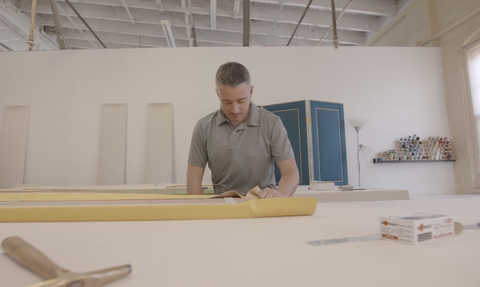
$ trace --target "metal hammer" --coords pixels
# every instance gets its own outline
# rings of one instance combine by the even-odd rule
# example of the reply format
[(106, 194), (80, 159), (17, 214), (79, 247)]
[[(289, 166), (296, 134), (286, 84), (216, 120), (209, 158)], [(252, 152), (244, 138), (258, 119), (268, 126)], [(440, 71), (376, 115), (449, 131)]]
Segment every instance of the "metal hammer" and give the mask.
[(96, 287), (103, 286), (120, 278), (130, 273), (132, 269), (130, 265), (124, 265), (87, 273), (74, 273), (59, 266), (53, 262), (41, 252), (18, 236), (14, 236), (4, 239), (1, 245), (2, 249), (13, 259), (25, 268), (29, 269), (47, 281), (45, 281), (25, 287)]

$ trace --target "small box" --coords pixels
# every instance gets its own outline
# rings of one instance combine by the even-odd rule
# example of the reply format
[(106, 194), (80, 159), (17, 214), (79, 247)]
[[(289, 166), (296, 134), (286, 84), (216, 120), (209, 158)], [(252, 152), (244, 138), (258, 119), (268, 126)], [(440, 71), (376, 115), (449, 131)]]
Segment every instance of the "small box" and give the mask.
[(380, 223), (381, 237), (383, 240), (392, 241), (413, 245), (447, 237), (454, 236), (454, 223), (452, 217), (447, 215), (430, 214), (422, 213), (416, 213), (410, 214), (396, 216), (380, 217)]
[(343, 186), (339, 186), (338, 189), (338, 190), (343, 191), (352, 191), (354, 190), (353, 186), (349, 185), (341, 185)]
[(335, 190), (337, 189), (334, 182), (330, 182), (314, 181), (310, 181), (310, 190), (314, 190), (318, 191), (325, 190)]

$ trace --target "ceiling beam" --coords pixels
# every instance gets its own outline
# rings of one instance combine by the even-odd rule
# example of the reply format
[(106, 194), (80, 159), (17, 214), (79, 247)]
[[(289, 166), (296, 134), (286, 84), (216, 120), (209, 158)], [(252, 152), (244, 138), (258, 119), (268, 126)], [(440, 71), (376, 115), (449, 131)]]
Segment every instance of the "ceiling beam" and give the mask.
[[(143, 45), (139, 46), (138, 43), (132, 43), (121, 41), (111, 40), (113, 41), (106, 41), (109, 47), (114, 48), (141, 48), (143, 47), (148, 48), (159, 47), (159, 46), (153, 46)], [(89, 43), (83, 38), (71, 38), (66, 35), (66, 42), (69, 47), (73, 47), (75, 49), (90, 49)], [(201, 42), (201, 47), (231, 47), (231, 45), (225, 45), (221, 43), (212, 42), (208, 42)], [(178, 38), (176, 42), (178, 47), (188, 47), (188, 41), (178, 40)], [(162, 47), (169, 47), (165, 42), (165, 46), (160, 46)]]
[(275, 18), (271, 32), (270, 31), (268, 38), (267, 45), (268, 47), (271, 37), (273, 34), (275, 30), (277, 22), (284, 4), (285, 0), (281, 0), (280, 3), (280, 7), (278, 11), (277, 17)]
[(1, 42), (0, 43), (0, 47), (7, 51), (13, 51), (11, 48)]
[[(108, 32), (96, 31), (101, 38), (108, 44), (109, 48), (130, 48), (153, 47), (168, 47), (167, 40), (163, 37), (156, 37), (132, 35), (112, 33)], [(83, 38), (81, 33), (74, 29), (64, 28), (66, 42), (69, 47), (86, 49), (91, 48), (87, 41)], [(198, 40), (198, 45), (202, 47), (241, 47), (242, 45), (241, 37), (235, 38), (236, 44), (230, 39), (229, 43), (223, 42), (218, 42), (201, 34), (203, 40)], [(189, 47), (189, 39), (185, 37), (180, 37), (176, 36), (176, 43), (177, 47)], [(302, 40), (298, 40), (299, 46), (313, 46), (316, 41)], [(288, 40), (288, 37), (283, 39), (273, 39), (278, 46), (284, 46)], [(263, 41), (261, 37), (252, 35), (252, 46), (260, 46), (255, 43)], [(325, 45), (332, 46), (328, 42), (323, 44)], [(74, 43), (82, 43), (81, 45), (71, 44)], [(231, 37), (231, 35), (226, 35), (226, 37)], [(295, 38), (293, 42), (298, 41)], [(202, 31), (207, 33), (210, 31)]]
[(76, 9), (69, 1), (70, 0), (65, 0), (66, 2), (74, 12), (76, 15), (88, 29), (95, 37), (101, 45), (105, 48), (107, 48), (106, 47), (102, 41), (100, 39), (95, 33), (89, 25), (80, 14)]
[(195, 23), (193, 18), (193, 14), (191, 10), (191, 0), (188, 0), (188, 6), (189, 22), (191, 33), (187, 33), (189, 39), (190, 45), (191, 48), (193, 44), (194, 47), (197, 47), (197, 41), (196, 34)]
[(216, 28), (216, 16), (217, 4), (217, 0), (210, 0), (210, 9), (211, 29), (215, 30)]
[[(140, 33), (142, 43), (146, 43), (146, 39), (151, 38), (164, 38), (165, 47), (168, 46), (163, 33), (159, 33), (160, 25), (143, 24), (138, 22), (134, 25), (127, 21), (110, 23), (106, 26), (104, 21), (97, 19), (88, 19), (91, 26), (103, 39), (107, 40), (116, 35), (126, 35), (133, 36), (134, 41), (138, 46)], [(209, 29), (196, 29), (198, 45), (203, 46), (207, 43), (217, 43), (221, 46), (242, 46), (242, 30), (240, 29), (236, 32), (230, 32), (218, 30), (213, 32)], [(316, 28), (312, 31), (306, 27), (300, 27), (297, 31), (296, 36), (292, 43), (294, 45), (307, 45), (311, 46), (318, 41), (318, 37), (326, 32), (326, 28)], [(292, 30), (291, 25), (278, 24), (276, 31), (282, 35), (271, 36), (271, 45), (285, 46)], [(343, 31), (339, 31), (340, 45), (361, 45), (364, 40), (364, 36), (357, 32)], [(257, 30), (258, 33), (251, 33), (251, 46), (266, 46), (268, 26), (265, 27)], [(178, 42), (184, 39), (187, 43), (190, 39), (184, 27), (171, 27), (178, 47), (182, 47)], [(52, 15), (39, 14), (37, 17), (37, 24), (52, 26)], [(71, 23), (64, 23), (64, 29), (76, 29)], [(202, 23), (205, 27), (209, 27), (209, 19), (207, 15)], [(331, 45), (327, 39), (322, 45)], [(74, 20), (79, 23), (79, 20), (73, 17)], [(68, 37), (67, 32), (65, 32), (65, 37)], [(315, 34), (319, 36), (314, 38)], [(90, 32), (86, 31), (87, 35)]]
[[(77, 3), (76, 7), (82, 12), (82, 16), (94, 17), (108, 19), (125, 20), (128, 16), (123, 6), (117, 2), (116, 5), (109, 6), (96, 4), (86, 4), (78, 0), (71, 0), (70, 3)], [(163, 19), (169, 19), (173, 24), (172, 18), (177, 18), (184, 17), (184, 10), (181, 5), (168, 5), (163, 12), (159, 13), (155, 5), (150, 9), (148, 5), (142, 8), (138, 8), (139, 4), (133, 5), (137, 2), (130, 2), (126, 1), (134, 18), (141, 19), (145, 22), (160, 17)], [(375, 32), (380, 30), (380, 20), (378, 17), (352, 14), (345, 14), (341, 21), (338, 22), (337, 27), (340, 30), (347, 30), (367, 32)], [(328, 28), (331, 23), (331, 17), (330, 10), (316, 10), (310, 9), (301, 25), (308, 26), (319, 26)], [(256, 21), (263, 21), (273, 23), (278, 13), (279, 5), (268, 5), (260, 4), (250, 11), (250, 19)], [(303, 10), (296, 7), (289, 6), (285, 6), (282, 10), (281, 14), (277, 21), (281, 23), (297, 24)], [(233, 19), (233, 12), (230, 1), (228, 7), (222, 6), (218, 4), (224, 0), (217, 0), (217, 21), (216, 28), (221, 28), (218, 24), (219, 18)], [(192, 5), (191, 10), (194, 17), (202, 15), (210, 15), (210, 8), (207, 6), (199, 6), (195, 0), (196, 6)], [(30, 11), (31, 3), (25, 0), (18, 0), (20, 9), (25, 12)], [(47, 0), (38, 0), (37, 11), (45, 13), (42, 9)], [(63, 0), (57, 0), (61, 4)], [(240, 16), (244, 14), (240, 12)]]
[(98, 46), (92, 41), (91, 37), (90, 37), (85, 33), (84, 29), (88, 29), (86, 27), (82, 30), (74, 21), (63, 9), (62, 7), (57, 4), (57, 7), (61, 15), (65, 16), (68, 20), (73, 26), (73, 27), (79, 31), (94, 48), (98, 48)]
[[(92, 18), (88, 18), (89, 23), (95, 31), (111, 31), (111, 32), (137, 35), (160, 36), (159, 28), (161, 32), (161, 23), (142, 23), (137, 21), (135, 25), (127, 21), (105, 21), (101, 19)], [(221, 37), (226, 34), (232, 34), (232, 37), (240, 38), (243, 32), (241, 24), (243, 23), (241, 19), (234, 20), (239, 23), (233, 23), (224, 19), (216, 24), (229, 29), (218, 29), (209, 33), (214, 37), (215, 32), (222, 32), (222, 34), (218, 34), (216, 42), (224, 42), (228, 45), (227, 40)], [(339, 31), (340, 45), (363, 45), (365, 42), (365, 33), (352, 31)], [(300, 26), (296, 34), (296, 39), (316, 39), (317, 42), (319, 37), (327, 32), (327, 28), (319, 27), (310, 27)], [(267, 45), (267, 37), (272, 25), (265, 22), (260, 23), (255, 23), (251, 28), (251, 35), (266, 37), (262, 44)], [(295, 25), (289, 24), (277, 23), (275, 32), (271, 38), (285, 38), (288, 40)], [(209, 30), (209, 16), (197, 16), (196, 24), (196, 31)], [(53, 26), (52, 14), (39, 14), (37, 17), (37, 23), (42, 25)], [(182, 25), (172, 27), (173, 33), (178, 40), (178, 35), (186, 35), (186, 39), (191, 39), (185, 28), (191, 27)], [(71, 17), (75, 22), (78, 27), (82, 25), (79, 19), (72, 15)], [(64, 27), (75, 28), (73, 25), (65, 22)], [(277, 43), (274, 39), (271, 44)]]
[(156, 0), (157, 9), (162, 12), (164, 11), (164, 7), (163, 0)]
[(174, 38), (172, 30), (170, 24), (168, 20), (162, 20), (161, 22), (163, 30), (165, 34), (167, 41), (169, 47), (176, 47), (175, 38)]
[(127, 11), (128, 15), (130, 18), (133, 24), (135, 24), (135, 22), (134, 18), (133, 18), (129, 8), (125, 1), (126, 0), (121, 0), (123, 4), (126, 11)]
[[(346, 12), (350, 13), (354, 13), (365, 14), (375, 16), (392, 16), (398, 14), (398, 5), (397, 0), (355, 0)], [(331, 0), (314, 0), (311, 5), (311, 9), (316, 10), (320, 10), (329, 11), (331, 6)], [(287, 0), (284, 5), (290, 7), (294, 7), (305, 8), (307, 3), (306, 1), (302, 0)], [(264, 4), (276, 5), (280, 4), (275, 0), (252, 0), (252, 2)], [(343, 6), (347, 4), (348, 0), (336, 0), (336, 5)]]
[[(30, 26), (30, 19), (26, 16), (18, 9), (14, 5), (8, 1), (0, 1), (0, 22), (6, 27), (17, 35), (25, 41), (25, 48), (29, 48), (26, 42), (28, 38)], [(38, 26), (36, 26), (36, 32), (34, 36), (34, 40), (36, 44), (35, 50), (50, 50), (59, 48), (53, 39), (42, 31), (40, 31)], [(24, 50), (18, 47), (14, 50)]]
[(56, 34), (57, 36), (57, 41), (59, 46), (62, 50), (66, 49), (62, 28), (58, 12), (58, 6), (56, 2), (56, 0), (50, 0), (53, 16)]
[(243, 0), (243, 46), (250, 46), (250, 39), (251, 35), (250, 30), (250, 10), (251, 6), (250, 4), (250, 0)]
[[(398, 12), (398, 0), (355, 0), (347, 11), (347, 13), (354, 13), (365, 14), (375, 16), (395, 16)], [(158, 10), (159, 6), (164, 7), (164, 0), (147, 1), (143, 0), (125, 0), (127, 4), (131, 8), (153, 9)], [(96, 5), (115, 6), (124, 6), (116, 0), (74, 0), (70, 2)], [(331, 5), (329, 0), (314, 0), (311, 5), (311, 10), (318, 10), (329, 11)], [(290, 8), (305, 8), (307, 3), (305, 0), (288, 0), (283, 4)], [(263, 4), (267, 4), (273, 6), (278, 6), (272, 9), (277, 10), (279, 5), (280, 5), (278, 0), (251, 0), (251, 3), (255, 6), (259, 6)], [(217, 0), (217, 7), (230, 7), (230, 12), (232, 0)], [(193, 4), (199, 7), (209, 7), (209, 0), (196, 0)], [(336, 0), (336, 5), (345, 6), (348, 0)], [(17, 3), (23, 3), (31, 2), (31, 0), (16, 0)], [(241, 0), (235, 0), (235, 2), (241, 2)]]
[(241, 0), (235, 0), (233, 9), (233, 13), (232, 17), (235, 19), (239, 18), (240, 5), (241, 1)]
[[(344, 14), (346, 10), (351, 4), (353, 0), (349, 0), (349, 1), (345, 6), (341, 12), (336, 18), (336, 21), (338, 21)], [(323, 40), (333, 28), (334, 24), (333, 22), (332, 24), (327, 31), (320, 39), (316, 45), (320, 45)], [(335, 31), (334, 36), (335, 39), (335, 34), (337, 34), (337, 31)]]
[(287, 46), (289, 46), (298, 28), (302, 22), (311, 4), (313, 0), (309, 0), (309, 1), (302, 15), (299, 20), (299, 21), (294, 30), (287, 44)]

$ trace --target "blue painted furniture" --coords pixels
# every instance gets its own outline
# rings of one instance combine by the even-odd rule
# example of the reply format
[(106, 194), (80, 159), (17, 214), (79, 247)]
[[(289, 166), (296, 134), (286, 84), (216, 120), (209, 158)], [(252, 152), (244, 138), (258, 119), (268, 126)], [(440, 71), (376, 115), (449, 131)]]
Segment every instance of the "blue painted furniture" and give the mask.
[[(295, 155), (295, 159), (300, 172), (300, 185), (309, 185), (311, 180), (333, 182), (337, 185), (348, 185), (348, 179), (346, 157), (345, 134), (343, 104), (323, 102), (310, 100), (263, 106), (266, 110), (271, 111), (281, 118), (287, 131)], [(276, 177), (278, 181), (280, 174), (276, 166)]]

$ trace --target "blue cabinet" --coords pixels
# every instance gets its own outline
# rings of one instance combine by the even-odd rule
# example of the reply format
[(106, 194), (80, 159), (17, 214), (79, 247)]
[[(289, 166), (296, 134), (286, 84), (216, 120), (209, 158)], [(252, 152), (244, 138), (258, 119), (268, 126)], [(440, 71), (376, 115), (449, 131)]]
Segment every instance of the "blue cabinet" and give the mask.
[[(295, 158), (300, 174), (300, 185), (308, 185), (311, 180), (333, 182), (337, 185), (348, 185), (348, 179), (346, 157), (345, 134), (343, 104), (306, 100), (300, 101), (263, 106), (263, 108), (272, 112), (281, 118), (286, 129), (295, 154)], [(281, 177), (276, 167), (276, 175), (277, 180)]]

